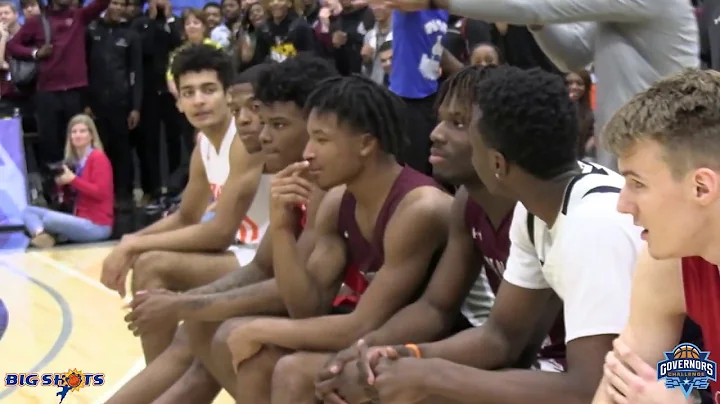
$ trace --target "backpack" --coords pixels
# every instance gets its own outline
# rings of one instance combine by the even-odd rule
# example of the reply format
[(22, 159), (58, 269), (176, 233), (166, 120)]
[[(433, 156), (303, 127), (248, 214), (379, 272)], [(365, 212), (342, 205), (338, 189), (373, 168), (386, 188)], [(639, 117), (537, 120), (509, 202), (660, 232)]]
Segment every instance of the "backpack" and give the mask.
[[(37, 78), (38, 62), (37, 60), (19, 60), (15, 58), (12, 58), (8, 61), (9, 67), (11, 82), (22, 92), (32, 89), (35, 84)], [(49, 22), (44, 14), (40, 14), (40, 20), (44, 35), (44, 45), (49, 45), (51, 42), (51, 31)]]

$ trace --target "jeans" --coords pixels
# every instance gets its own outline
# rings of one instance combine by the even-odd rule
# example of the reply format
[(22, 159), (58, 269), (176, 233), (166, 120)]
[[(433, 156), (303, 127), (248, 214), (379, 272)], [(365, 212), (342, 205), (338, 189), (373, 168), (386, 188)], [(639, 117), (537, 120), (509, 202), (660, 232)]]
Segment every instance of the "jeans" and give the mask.
[(110, 237), (112, 230), (112, 226), (98, 225), (89, 220), (72, 215), (44, 208), (32, 206), (27, 206), (23, 212), (23, 220), (24, 224), (31, 236), (35, 236), (42, 230), (48, 233), (61, 236), (73, 242), (91, 242), (104, 240)]

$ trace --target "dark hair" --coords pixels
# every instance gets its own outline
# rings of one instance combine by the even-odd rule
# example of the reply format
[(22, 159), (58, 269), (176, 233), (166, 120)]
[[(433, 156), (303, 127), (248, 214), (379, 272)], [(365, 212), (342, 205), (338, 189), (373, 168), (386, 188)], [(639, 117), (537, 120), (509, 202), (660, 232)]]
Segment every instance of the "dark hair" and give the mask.
[(299, 108), (303, 108), (308, 97), (322, 80), (338, 75), (336, 69), (325, 59), (302, 54), (278, 64), (273, 64), (259, 74), (255, 83), (255, 98), (265, 104), (271, 104), (277, 102), (294, 102)]
[(478, 82), (488, 77), (496, 67), (492, 65), (488, 66), (475, 65), (473, 66), (468, 66), (453, 74), (441, 85), (436, 98), (436, 110), (441, 105), (445, 98), (451, 95), (455, 96), (464, 103), (470, 103), (474, 102), (475, 96), (475, 88)]
[(256, 87), (256, 82), (260, 76), (262, 74), (269, 69), (270, 69), (271, 65), (266, 63), (262, 63), (250, 67), (236, 75), (233, 81), (233, 85), (244, 84), (249, 83)]
[(592, 79), (588, 71), (583, 69), (581, 71), (566, 73), (566, 79), (569, 74), (575, 74), (579, 76), (583, 82), (585, 89), (584, 93), (576, 103), (579, 125), (578, 158), (585, 158), (585, 146), (587, 142), (594, 134), (594, 113), (591, 105)]
[(186, 46), (178, 52), (173, 59), (171, 67), (171, 72), (174, 77), (175, 83), (179, 88), (179, 81), (181, 76), (189, 72), (215, 71), (225, 90), (232, 84), (234, 72), (230, 58), (225, 52), (212, 46), (200, 44)]
[(393, 43), (392, 40), (388, 40), (384, 42), (383, 42), (378, 49), (377, 53), (385, 52), (383, 51), (391, 50), (392, 48)]
[(211, 2), (207, 2), (203, 7), (203, 10), (207, 10), (209, 8), (215, 8), (222, 9), (221, 5), (218, 3), (213, 1), (209, 1)]
[(407, 126), (406, 120), (405, 105), (401, 98), (394, 94), (384, 87), (365, 77), (358, 75), (331, 78), (320, 83), (308, 98), (305, 107), (306, 114), (313, 110), (319, 113), (333, 113), (337, 116), (338, 122), (358, 132), (369, 133), (378, 139), (381, 149), (386, 152), (398, 156), (405, 144), (406, 138), (405, 134)]
[(576, 108), (568, 95), (564, 79), (556, 74), (546, 72), (538, 68), (526, 70), (508, 66), (498, 66), (491, 78), (482, 81), (476, 86), (475, 103), (481, 109), (481, 116), (478, 122), (478, 128), (485, 144), (503, 154), (508, 161), (516, 164), (532, 175), (541, 179), (549, 179), (562, 173), (576, 165), (576, 155), (578, 136), (578, 122)]

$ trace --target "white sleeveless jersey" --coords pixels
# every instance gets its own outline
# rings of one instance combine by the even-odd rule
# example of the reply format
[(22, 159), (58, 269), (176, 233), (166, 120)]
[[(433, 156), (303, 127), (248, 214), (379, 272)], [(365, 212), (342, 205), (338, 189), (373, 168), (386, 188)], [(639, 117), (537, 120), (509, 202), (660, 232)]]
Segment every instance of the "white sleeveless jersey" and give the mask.
[(583, 172), (572, 180), (566, 189), (560, 211), (551, 227), (530, 213), (520, 202), (516, 206), (510, 231), (511, 246), (504, 279), (514, 285), (529, 289), (552, 289), (563, 300), (566, 341), (589, 336), (604, 334), (619, 334), (627, 322), (629, 311), (631, 281), (636, 259), (643, 245), (640, 235), (642, 229), (634, 225), (632, 216), (617, 211), (619, 193), (625, 182), (624, 178), (612, 170), (596, 164), (579, 163)]
[[(215, 148), (206, 136), (201, 132), (196, 136), (206, 174), (215, 201), (219, 198), (230, 173), (230, 151), (232, 143), (237, 139), (235, 123), (233, 119), (221, 143), (219, 151)], [(269, 224), (269, 202), (271, 176), (263, 174), (259, 185), (247, 215), (240, 224), (236, 238), (237, 242), (243, 244), (259, 244)]]

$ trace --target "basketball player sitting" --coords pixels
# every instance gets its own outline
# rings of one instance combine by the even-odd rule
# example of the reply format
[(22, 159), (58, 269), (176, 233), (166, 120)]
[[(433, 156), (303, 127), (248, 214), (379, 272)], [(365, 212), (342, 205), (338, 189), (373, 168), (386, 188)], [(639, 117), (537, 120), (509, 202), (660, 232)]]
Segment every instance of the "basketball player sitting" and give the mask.
[[(231, 331), (228, 342), (237, 374), (236, 399), (244, 403), (269, 403), (272, 374), (275, 364), (283, 355), (296, 350), (320, 351), (339, 350), (381, 325), (395, 313), (418, 296), (434, 265), (433, 259), (446, 243), (449, 214), (452, 200), (431, 178), (398, 164), (393, 156), (404, 138), (403, 105), (401, 99), (365, 77), (352, 76), (329, 79), (319, 84), (307, 101), (309, 141), (304, 152), (305, 162), (294, 164), (291, 172), (272, 186), (273, 203), (290, 207), (307, 200), (313, 182), (323, 189), (330, 189), (319, 209), (316, 224), (317, 242), (307, 262), (287, 254), (282, 257), (274, 256), (274, 268), (283, 299), (294, 319), (266, 318), (249, 319)], [(286, 249), (282, 244), (291, 242), (290, 231), (284, 221), (272, 221), (273, 250)], [(305, 366), (320, 370), (328, 355), (307, 353)], [(332, 306), (355, 308), (350, 313), (312, 317), (316, 313), (326, 311)], [(287, 391), (280, 391), (271, 399), (288, 402)]]
[[(504, 66), (477, 86), (470, 132), (473, 164), (479, 177), (492, 193), (518, 199), (510, 231), (511, 246), (503, 281), (488, 320), (484, 325), (438, 342), (416, 345), (372, 348), (360, 354), (361, 380), (368, 380), (380, 402), (447, 403), (588, 403), (601, 379), (603, 358), (627, 320), (629, 309), (629, 291), (634, 265), (641, 248), (640, 229), (633, 225), (631, 216), (618, 213), (616, 208), (623, 177), (601, 166), (576, 162), (577, 118), (562, 78), (536, 69), (526, 71)], [(564, 373), (527, 370), (492, 371), (512, 365), (535, 335), (547, 333), (536, 328), (552, 312), (555, 294), (562, 298), (567, 348), (567, 367)]]
[[(274, 279), (273, 248), (274, 234), (267, 231), (252, 262), (214, 282), (184, 293), (163, 295), (150, 300), (140, 298), (133, 302), (133, 323), (140, 329), (150, 329), (159, 319), (177, 318), (185, 321), (173, 342), (158, 358), (114, 395), (108, 404), (145, 403), (211, 402), (218, 393), (222, 384), (234, 395), (235, 378), (226, 344), (227, 334), (233, 327), (233, 321), (225, 322), (223, 327), (217, 330), (222, 321), (230, 318), (255, 315), (286, 315), (287, 311)], [(301, 161), (303, 150), (308, 139), (306, 120), (303, 108), (306, 99), (321, 80), (338, 75), (335, 69), (323, 59), (301, 55), (280, 64), (252, 67), (240, 76), (249, 78), (253, 84), (248, 86), (241, 83), (230, 88), (232, 96), (231, 106), (236, 113), (238, 134), (249, 151), (261, 149), (266, 158), (265, 172), (275, 173), (295, 162)], [(311, 197), (304, 216), (293, 213), (295, 220), (297, 254), (306, 258), (314, 245), (314, 216), (324, 193), (317, 188), (315, 195)]]
[[(262, 175), (264, 161), (262, 155), (248, 153), (241, 142), (236, 140), (236, 129), (228, 103), (227, 89), (231, 84), (233, 72), (229, 58), (221, 51), (200, 45), (186, 48), (174, 59), (172, 69), (180, 95), (177, 102), (178, 107), (199, 132), (196, 145), (191, 155), (190, 176), (178, 211), (133, 235), (125, 237), (103, 262), (102, 283), (124, 296), (127, 272), (133, 267), (132, 288), (134, 293), (160, 294), (169, 293), (161, 290), (183, 291), (212, 282), (251, 260), (268, 221), (267, 203), (269, 179)], [(146, 362), (150, 362), (167, 347), (175, 334), (178, 318), (165, 318), (158, 321), (152, 334), (141, 335)], [(199, 223), (212, 197), (217, 200), (214, 217), (211, 221)], [(138, 330), (130, 327), (137, 335)]]
[[(604, 381), (597, 393), (595, 403), (684, 403), (688, 401), (680, 388), (666, 389), (664, 380), (658, 381), (657, 363), (677, 345), (685, 313), (701, 326), (709, 361), (720, 363), (720, 256), (719, 242), (720, 192), (720, 73), (710, 70), (679, 73), (658, 81), (619, 110), (606, 127), (604, 136), (610, 149), (618, 156), (619, 167), (626, 180), (618, 205), (619, 211), (631, 214), (642, 228), (647, 247), (638, 262), (632, 290), (632, 302), (629, 321), (606, 360)], [(720, 404), (720, 382), (712, 379), (710, 386), (715, 404)]]
[[(442, 257), (427, 289), (419, 300), (400, 311), (381, 327), (362, 338), (367, 346), (378, 346), (392, 344), (430, 342), (484, 323), (495, 299), (509, 253), (510, 241), (508, 235), (515, 202), (504, 197), (491, 195), (472, 168), (468, 129), (470, 123), (475, 84), (492, 75), (495, 68), (475, 66), (466, 68), (449, 78), (443, 85), (438, 93), (440, 123), (431, 134), (432, 147), (430, 160), (435, 178), (458, 187), (451, 213), (449, 238)], [(315, 403), (314, 369), (307, 369), (302, 353), (285, 357), (275, 369), (273, 389), (292, 389), (293, 403)], [(318, 376), (317, 397), (326, 401), (339, 398), (336, 392), (344, 390), (343, 381), (355, 379), (356, 364), (347, 364), (358, 357), (357, 348), (353, 345), (335, 356)], [(553, 336), (559, 344), (549, 346), (542, 351), (540, 357), (545, 366), (557, 366), (554, 359), (564, 359), (563, 335), (561, 326)], [(521, 357), (518, 366), (534, 363), (537, 350), (537, 341), (533, 342)]]

